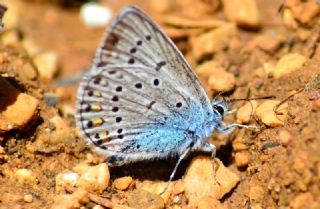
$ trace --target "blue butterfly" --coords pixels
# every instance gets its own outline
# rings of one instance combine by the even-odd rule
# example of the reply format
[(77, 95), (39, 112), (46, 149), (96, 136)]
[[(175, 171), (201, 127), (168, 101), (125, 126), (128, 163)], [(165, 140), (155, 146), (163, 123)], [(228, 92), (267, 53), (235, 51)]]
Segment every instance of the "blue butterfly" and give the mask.
[(91, 145), (92, 145), (101, 153), (108, 156), (107, 163), (111, 166), (119, 166), (133, 162), (145, 160), (162, 159), (179, 156), (179, 159), (170, 177), (171, 181), (180, 162), (190, 153), (196, 151), (210, 152), (214, 158), (217, 147), (207, 142), (214, 129), (221, 133), (230, 132), (237, 126), (248, 127), (240, 124), (232, 124), (225, 127), (222, 122), (224, 116), (228, 111), (227, 102), (218, 100), (210, 101), (200, 83), (183, 56), (174, 44), (157, 25), (138, 8), (130, 6), (123, 9), (106, 34), (96, 53), (93, 65), (80, 84), (77, 97), (77, 111), (76, 118), (78, 127)]

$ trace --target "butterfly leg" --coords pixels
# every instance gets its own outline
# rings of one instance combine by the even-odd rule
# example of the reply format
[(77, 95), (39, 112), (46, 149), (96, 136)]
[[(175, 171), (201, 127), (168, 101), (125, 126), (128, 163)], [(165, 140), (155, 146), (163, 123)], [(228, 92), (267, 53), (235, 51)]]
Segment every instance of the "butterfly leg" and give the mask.
[(160, 194), (161, 195), (167, 190), (170, 184), (174, 177), (179, 165), (184, 158), (189, 154), (191, 147), (189, 147), (182, 153), (184, 154), (180, 155), (178, 160), (170, 176), (167, 184), (165, 188)]
[(237, 127), (239, 127), (248, 129), (250, 128), (255, 129), (258, 127), (254, 126), (246, 125), (234, 123), (235, 124), (226, 125), (228, 126), (221, 125), (216, 127), (217, 131), (220, 133), (226, 134), (230, 133)]
[[(200, 149), (200, 151), (211, 153), (211, 154), (213, 169), (215, 171), (218, 169), (219, 168), (214, 165), (216, 165), (215, 161), (216, 157), (215, 159), (216, 153), (216, 146), (212, 144), (208, 143), (205, 143)], [(214, 171), (214, 176), (215, 174), (215, 173)], [(218, 163), (217, 165), (219, 165)]]

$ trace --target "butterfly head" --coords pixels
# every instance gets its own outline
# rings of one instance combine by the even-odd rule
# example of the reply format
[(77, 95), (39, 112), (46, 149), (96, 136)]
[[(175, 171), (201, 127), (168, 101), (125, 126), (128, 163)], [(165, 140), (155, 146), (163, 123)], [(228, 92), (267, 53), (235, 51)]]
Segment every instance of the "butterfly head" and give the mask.
[(228, 106), (226, 101), (221, 101), (215, 100), (211, 102), (214, 114), (219, 117), (222, 118), (223, 118), (224, 114), (226, 114), (228, 111)]

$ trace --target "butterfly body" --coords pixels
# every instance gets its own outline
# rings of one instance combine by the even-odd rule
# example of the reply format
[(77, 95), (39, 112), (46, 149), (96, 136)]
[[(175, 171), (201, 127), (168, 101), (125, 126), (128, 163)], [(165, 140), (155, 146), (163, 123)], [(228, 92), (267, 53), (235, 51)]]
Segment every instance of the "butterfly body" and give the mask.
[(101, 153), (108, 156), (108, 165), (117, 166), (143, 160), (149, 160), (179, 156), (179, 161), (192, 151), (203, 151), (215, 153), (215, 147), (208, 143), (208, 138), (215, 129), (220, 132), (231, 131), (235, 125), (226, 128), (222, 126), (223, 115), (229, 110), (225, 101), (216, 101), (210, 102), (203, 88), (182, 55), (173, 43), (161, 30), (156, 24), (141, 11), (134, 7), (128, 7), (123, 10), (110, 28), (97, 51), (93, 65), (89, 72), (84, 77), (78, 90), (77, 111), (76, 120), (79, 128), (89, 143)]

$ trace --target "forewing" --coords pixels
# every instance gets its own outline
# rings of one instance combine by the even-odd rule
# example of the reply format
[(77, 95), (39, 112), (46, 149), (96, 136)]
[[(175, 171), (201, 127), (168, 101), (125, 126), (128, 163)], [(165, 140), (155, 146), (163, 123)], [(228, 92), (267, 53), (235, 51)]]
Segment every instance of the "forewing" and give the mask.
[[(162, 137), (158, 130), (165, 130), (166, 136), (174, 133), (178, 130), (183, 132), (190, 128), (195, 128), (203, 123), (207, 115), (211, 114), (210, 102), (196, 77), (183, 57), (169, 38), (141, 11), (134, 7), (127, 7), (121, 13), (108, 32), (97, 51), (93, 67), (85, 76), (79, 87), (78, 96), (78, 108), (77, 121), (80, 128), (93, 144), (110, 154), (123, 152), (124, 145), (135, 144), (148, 136), (154, 136), (157, 140)], [(134, 152), (146, 152), (146, 146), (139, 146)], [(180, 135), (176, 138), (185, 138)]]

